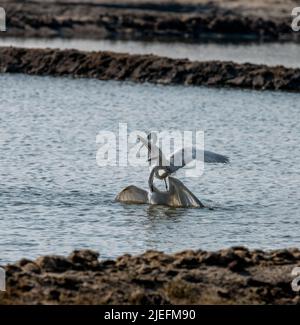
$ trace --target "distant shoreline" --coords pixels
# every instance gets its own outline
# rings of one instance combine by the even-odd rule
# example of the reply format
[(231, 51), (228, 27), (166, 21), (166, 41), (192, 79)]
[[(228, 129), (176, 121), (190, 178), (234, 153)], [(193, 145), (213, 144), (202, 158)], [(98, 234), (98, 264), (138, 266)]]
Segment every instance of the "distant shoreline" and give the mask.
[(91, 1), (66, 0), (56, 1), (31, 1), (21, 2), (16, 0), (10, 1), (4, 0), (1, 4), (7, 12), (7, 32), (1, 34), (0, 37), (44, 37), (111, 39), (152, 40), (171, 40), (197, 42), (204, 40), (217, 41), (221, 40), (234, 41), (300, 41), (300, 33), (293, 32), (291, 28), (291, 10), (298, 5), (296, 1), (272, 0), (261, 1), (255, 0), (248, 3), (244, 1), (197, 0), (183, 1), (145, 1), (141, 2), (130, 0), (107, 1), (103, 0)]
[(281, 66), (270, 67), (265, 65), (259, 65), (246, 63), (242, 64), (221, 61), (193, 62), (186, 59), (173, 59), (151, 55), (131, 55), (122, 53), (104, 52), (86, 52), (74, 50), (40, 49), (33, 49), (6, 47), (0, 47), (0, 73), (22, 73), (31, 75), (52, 76), (69, 76), (83, 78), (94, 78), (104, 80), (114, 80), (152, 83), (170, 85), (184, 85), (241, 88), (263, 90), (300, 91), (300, 69), (288, 68)]
[(235, 247), (214, 252), (188, 250), (174, 254), (167, 254), (155, 251), (149, 251), (137, 256), (123, 255), (114, 260), (99, 260), (97, 252), (86, 250), (75, 251), (67, 257), (57, 256), (46, 256), (40, 257), (34, 261), (23, 259), (16, 263), (6, 266), (6, 292), (0, 294), (0, 304), (300, 304), (300, 297), (292, 288), (291, 284), (295, 277), (291, 273), (295, 266), (300, 266), (300, 250), (295, 248), (269, 251), (255, 250), (249, 250), (244, 247)]

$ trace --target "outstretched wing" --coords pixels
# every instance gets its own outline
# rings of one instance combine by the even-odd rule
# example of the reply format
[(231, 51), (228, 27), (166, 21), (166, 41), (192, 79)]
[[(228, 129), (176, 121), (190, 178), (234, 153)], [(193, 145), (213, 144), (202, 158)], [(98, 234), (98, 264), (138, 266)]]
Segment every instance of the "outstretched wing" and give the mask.
[(219, 154), (206, 150), (202, 150), (198, 149), (195, 147), (186, 147), (178, 150), (170, 156), (169, 160), (170, 164), (168, 168), (171, 173), (175, 173), (178, 169), (182, 168), (191, 162), (196, 159), (199, 160), (203, 161), (206, 163), (228, 163), (230, 159), (226, 156)]
[(171, 206), (178, 207), (199, 207), (201, 208), (205, 206), (200, 202), (200, 201), (183, 183), (177, 179), (172, 177), (169, 177), (169, 192), (170, 194), (169, 199), (169, 203), (167, 203)]
[(229, 163), (229, 157), (224, 155), (219, 154), (206, 150), (204, 150), (204, 162), (209, 163)]
[(148, 192), (133, 185), (127, 187), (120, 192), (115, 199), (116, 201), (126, 203), (139, 204), (148, 203)]

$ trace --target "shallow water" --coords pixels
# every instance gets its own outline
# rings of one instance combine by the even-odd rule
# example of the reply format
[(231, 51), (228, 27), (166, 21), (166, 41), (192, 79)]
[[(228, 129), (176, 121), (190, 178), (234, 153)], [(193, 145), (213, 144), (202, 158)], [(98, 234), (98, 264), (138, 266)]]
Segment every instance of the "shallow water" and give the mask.
[(247, 62), (260, 64), (275, 65), (284, 65), (288, 67), (300, 67), (300, 44), (292, 43), (249, 43), (243, 44), (217, 43), (201, 43), (203, 44), (172, 42), (173, 43), (153, 42), (131, 41), (94, 40), (82, 39), (38, 39), (0, 38), (0, 46), (10, 46), (43, 48), (47, 47), (52, 48), (60, 48), (62, 49), (71, 48), (88, 51), (106, 51), (123, 52), (135, 54), (153, 54), (175, 58), (187, 58), (191, 60), (207, 61), (208, 60), (218, 60), (233, 61), (241, 63)]
[[(90, 248), (100, 251), (103, 258), (114, 257), (126, 252), (137, 253), (149, 248), (172, 252), (185, 249), (216, 249), (234, 245), (245, 245), (258, 248), (268, 248), (300, 246), (299, 222), (300, 214), (299, 199), (300, 163), (299, 94), (276, 92), (264, 92), (214, 89), (178, 86), (162, 86), (94, 80), (8, 75), (0, 75), (1, 96), (0, 105), (0, 253), (0, 264), (15, 261), (23, 257), (33, 258), (43, 254), (66, 254), (76, 248)], [(126, 186), (132, 184), (147, 188), (148, 168), (112, 167), (108, 169), (98, 167), (95, 159), (97, 147), (95, 140), (98, 131), (104, 129), (116, 131), (120, 122), (128, 122), (130, 130), (136, 129), (145, 130), (170, 128), (190, 130), (205, 130), (205, 148), (229, 155), (232, 162), (226, 166), (206, 165), (203, 177), (199, 179), (185, 178), (183, 172), (177, 175), (204, 203), (215, 209), (176, 209), (143, 205), (124, 205), (114, 202), (115, 195)]]

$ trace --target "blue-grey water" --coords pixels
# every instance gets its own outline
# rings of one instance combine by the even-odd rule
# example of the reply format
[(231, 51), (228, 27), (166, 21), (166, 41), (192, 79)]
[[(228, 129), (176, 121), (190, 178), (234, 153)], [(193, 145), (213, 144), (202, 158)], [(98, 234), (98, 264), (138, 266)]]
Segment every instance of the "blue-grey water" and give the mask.
[[(0, 264), (15, 261), (23, 257), (34, 258), (43, 254), (66, 254), (76, 248), (90, 248), (100, 251), (102, 258), (115, 257), (123, 253), (138, 253), (148, 249), (155, 249), (171, 252), (187, 249), (215, 249), (236, 245), (270, 249), (300, 245), (300, 167), (300, 152), (299, 148), (300, 130), (300, 95), (296, 93), (215, 89), (179, 86), (162, 86), (81, 79), (38, 77), (5, 74), (0, 76), (0, 244)], [(117, 131), (119, 122), (127, 122), (130, 130), (136, 129), (145, 130), (158, 129), (205, 130), (205, 148), (229, 155), (232, 162), (228, 165), (206, 165), (204, 175), (199, 179), (185, 178), (183, 172), (177, 175), (204, 203), (214, 209), (176, 209), (143, 205), (125, 205), (113, 202), (115, 195), (126, 186), (132, 184), (147, 188), (148, 168), (113, 167), (109, 168), (99, 167), (96, 162), (96, 134), (102, 129)]]
[(150, 42), (141, 41), (123, 40), (103, 40), (81, 39), (69, 39), (55, 38), (51, 39), (35, 38), (0, 38), (0, 46), (10, 46), (34, 48), (51, 48), (70, 49), (70, 48), (87, 51), (105, 51), (124, 52), (134, 54), (152, 54), (174, 58), (187, 58), (191, 60), (205, 61), (210, 60), (234, 61), (239, 63), (243, 63), (247, 62), (259, 64), (264, 64), (272, 66), (277, 65), (283, 65), (289, 67), (300, 68), (300, 44), (287, 42), (285, 43), (247, 43), (243, 44), (229, 43), (184, 43), (178, 42), (166, 43), (154, 41)]

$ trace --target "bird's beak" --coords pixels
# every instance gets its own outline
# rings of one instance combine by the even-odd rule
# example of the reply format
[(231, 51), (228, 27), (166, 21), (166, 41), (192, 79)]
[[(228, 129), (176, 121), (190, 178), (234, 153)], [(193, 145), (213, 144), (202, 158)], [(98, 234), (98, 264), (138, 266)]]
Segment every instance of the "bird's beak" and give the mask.
[(143, 142), (137, 153), (139, 156), (142, 149), (144, 146)]

